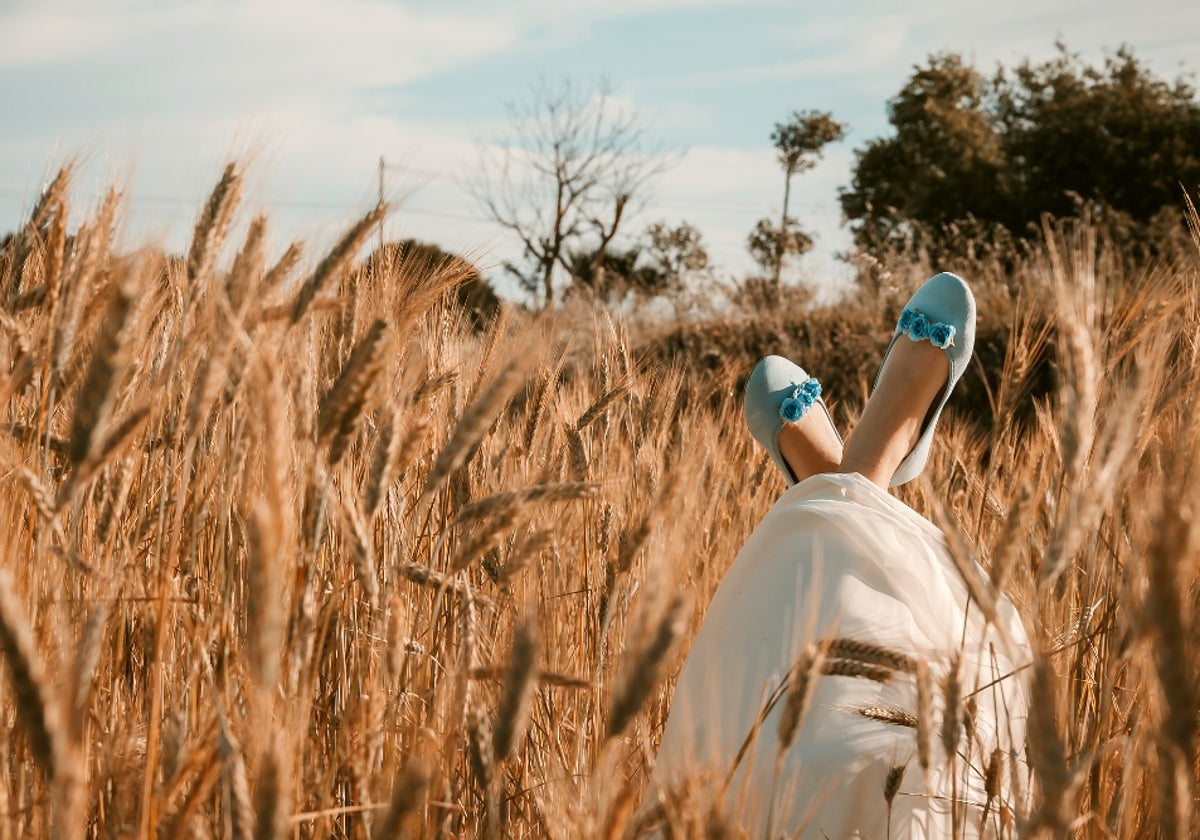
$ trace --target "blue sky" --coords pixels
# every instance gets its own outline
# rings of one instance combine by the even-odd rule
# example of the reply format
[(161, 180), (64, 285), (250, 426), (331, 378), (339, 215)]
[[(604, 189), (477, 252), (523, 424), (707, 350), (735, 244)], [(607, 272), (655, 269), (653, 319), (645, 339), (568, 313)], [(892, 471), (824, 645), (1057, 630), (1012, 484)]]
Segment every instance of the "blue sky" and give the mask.
[(1093, 60), (1125, 42), (1161, 76), (1198, 69), (1200, 5), (1192, 0), (1149, 0), (1145, 3), (1062, 0), (1012, 0), (1006, 3), (797, 2), (793, 0), (498, 0), (489, 3), (452, 0), (214, 0), (0, 0), (0, 231), (15, 227), (58, 162), (77, 156), (83, 164), (77, 199), (86, 208), (112, 182), (128, 185), (127, 245), (158, 238), (180, 247), (206, 193), (228, 156), (240, 156), (251, 168), (250, 210), (270, 213), (277, 248), (296, 236), (326, 242), (373, 201), (380, 154), (388, 161), (387, 192), (397, 204), (388, 235), (420, 237), (469, 254), (487, 268), (515, 255), (515, 245), (486, 220), (463, 186), (485, 147), (506, 133), (505, 103), (520, 99), (537, 80), (569, 78), (585, 88), (606, 80), (620, 106), (636, 110), (649, 144), (673, 153), (674, 164), (655, 181), (631, 233), (653, 220), (689, 221), (700, 228), (718, 266), (730, 274), (748, 269), (744, 238), (757, 218), (778, 213), (783, 183), (768, 139), (773, 124), (797, 109), (827, 109), (851, 126), (846, 141), (830, 149), (823, 164), (794, 182), (795, 213), (819, 242), (794, 275), (820, 284), (845, 275), (832, 253), (845, 246), (836, 189), (848, 182), (854, 149), (886, 131), (886, 101), (932, 51), (961, 51), (983, 69), (1051, 56), (1056, 38)]

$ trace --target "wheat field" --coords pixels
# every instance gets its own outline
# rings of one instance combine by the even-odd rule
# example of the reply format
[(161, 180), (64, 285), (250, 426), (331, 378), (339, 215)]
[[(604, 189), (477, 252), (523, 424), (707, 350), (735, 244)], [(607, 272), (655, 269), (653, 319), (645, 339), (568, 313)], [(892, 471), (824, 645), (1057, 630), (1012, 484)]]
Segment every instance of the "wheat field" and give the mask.
[[(0, 838), (632, 837), (655, 829), (673, 837), (742, 837), (735, 817), (710, 800), (680, 798), (652, 814), (642, 799), (682, 654), (727, 566), (784, 486), (742, 426), (739, 388), (751, 358), (699, 370), (652, 355), (622, 318), (582, 304), (539, 316), (508, 309), (480, 332), (448, 293), (466, 277), (459, 261), (359, 260), (385, 208), (366, 213), (326, 255), (309, 255), (296, 243), (273, 262), (268, 220), (239, 213), (243, 174), (231, 164), (201, 209), (186, 257), (117, 248), (120, 195), (72, 219), (71, 168), (61, 171), (0, 255), (0, 742)], [(927, 476), (901, 497), (945, 528), (955, 553), (982, 563), (981, 598), (1001, 589), (1015, 602), (1037, 647), (1028, 755), (1036, 786), (1006, 825), (1011, 836), (1186, 837), (1196, 832), (1200, 456), (1200, 258), (1195, 254), (1130, 268), (1081, 230), (1048, 232), (1044, 246), (977, 285), (984, 313), (1005, 328), (1003, 376), (989, 396), (990, 423), (948, 415)], [(854, 420), (862, 394), (832, 395), (839, 422)], [(928, 269), (915, 263), (889, 266), (901, 287)], [(1030, 394), (1034, 372), (1050, 365), (1051, 393)]]

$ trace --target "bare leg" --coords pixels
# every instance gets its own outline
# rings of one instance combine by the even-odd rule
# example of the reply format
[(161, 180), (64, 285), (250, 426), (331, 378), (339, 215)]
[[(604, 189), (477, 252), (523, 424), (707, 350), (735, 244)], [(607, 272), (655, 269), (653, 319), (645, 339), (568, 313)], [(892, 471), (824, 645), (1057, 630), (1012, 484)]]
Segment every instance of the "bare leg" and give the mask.
[(797, 423), (785, 423), (779, 433), (778, 440), (780, 451), (791, 468), (797, 480), (801, 481), (815, 474), (838, 471), (842, 458), (842, 446), (825, 412), (820, 405), (813, 405)]
[[(893, 473), (915, 444), (930, 405), (947, 383), (949, 375), (949, 361), (944, 351), (925, 341), (917, 342), (901, 337), (892, 348), (879, 378), (878, 386), (871, 396), (858, 423), (848, 438), (838, 472), (857, 472), (887, 490)], [(791, 459), (783, 448), (783, 435), (779, 443), (790, 463)]]

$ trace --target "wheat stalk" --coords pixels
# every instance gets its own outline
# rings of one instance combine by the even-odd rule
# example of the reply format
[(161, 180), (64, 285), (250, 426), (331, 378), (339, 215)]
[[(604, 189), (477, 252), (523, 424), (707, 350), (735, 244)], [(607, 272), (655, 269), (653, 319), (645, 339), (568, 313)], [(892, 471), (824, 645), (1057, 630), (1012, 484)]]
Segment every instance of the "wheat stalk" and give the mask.
[(628, 663), (626, 677), (615, 693), (609, 713), (604, 738), (608, 740), (622, 733), (636, 715), (657, 683), (669, 655), (683, 632), (687, 601), (681, 593), (675, 593), (664, 610), (649, 641)]
[(329, 461), (335, 465), (345, 453), (359, 419), (365, 411), (368, 393), (379, 371), (380, 357), (384, 347), (385, 332), (388, 326), (386, 321), (377, 318), (354, 349), (334, 384), (321, 400), (318, 421), (318, 437), (321, 442), (329, 444)]
[(953, 658), (943, 681), (943, 712), (941, 732), (941, 741), (948, 757), (956, 754), (960, 736), (961, 726), (960, 714), (961, 710), (961, 684), (959, 678), (960, 660), (957, 655)]
[(789, 671), (785, 704), (778, 723), (779, 751), (781, 755), (793, 746), (803, 720), (807, 713), (816, 681), (813, 677), (823, 669), (825, 653), (821, 646), (809, 642), (797, 661)]
[(123, 345), (123, 332), (132, 306), (133, 288), (114, 283), (101, 332), (94, 346), (88, 372), (79, 393), (72, 416), (68, 456), (74, 465), (82, 464), (89, 455), (97, 429), (104, 420), (113, 399), (113, 387), (119, 371), (124, 366)]
[(83, 738), (88, 707), (90, 703), (96, 670), (100, 661), (102, 644), (109, 615), (109, 608), (106, 599), (99, 599), (91, 610), (81, 632), (70, 669), (69, 718), (68, 722), (70, 743), (79, 744)]
[[(594, 685), (593, 681), (583, 678), (542, 669), (537, 669), (534, 679), (537, 683), (555, 687), (578, 689), (589, 688)], [(511, 672), (510, 667), (496, 666), (481, 666), (470, 669), (470, 678), (474, 680), (482, 680), (497, 681), (506, 680)]]
[(294, 325), (305, 315), (319, 291), (346, 267), (387, 211), (387, 204), (379, 204), (371, 210), (345, 233), (338, 243), (317, 266), (313, 273), (300, 289), (292, 306), (290, 321)]
[(554, 482), (534, 485), (500, 492), (468, 504), (461, 509), (455, 519), (457, 525), (480, 519), (503, 515), (510, 511), (533, 503), (571, 501), (595, 496), (599, 490), (599, 485), (591, 482)]
[(150, 406), (144, 405), (130, 411), (128, 415), (121, 420), (114, 423), (112, 428), (98, 446), (93, 446), (90, 454), (61, 488), (55, 504), (56, 510), (61, 508), (79, 488), (85, 486), (90, 479), (116, 456), (134, 436), (144, 429), (150, 417)]
[(462, 465), (473, 448), (479, 441), (521, 380), (521, 368), (514, 360), (504, 367), (484, 393), (463, 412), (450, 438), (439, 453), (426, 479), (424, 493), (429, 494), (435, 491), (451, 473)]
[(167, 814), (168, 819), (164, 821), (164, 836), (177, 840), (182, 840), (191, 836), (190, 825), (192, 818), (199, 810), (221, 778), (223, 766), (215, 744), (194, 752), (196, 772), (187, 793), (183, 802), (174, 814)]
[(47, 682), (44, 665), (24, 611), (19, 603), (11, 576), (6, 569), (0, 568), (0, 649), (7, 663), (18, 718), (27, 730), (33, 757), (42, 768), (49, 779), (54, 779), (66, 750), (66, 746), (59, 707)]
[(364, 509), (368, 518), (373, 518), (377, 513), (391, 483), (392, 474), (399, 450), (400, 440), (396, 414), (389, 412), (378, 434), (373, 448), (367, 484), (364, 496)]
[(918, 660), (916, 674), (917, 704), (917, 748), (918, 762), (924, 775), (926, 792), (932, 791), (931, 775), (932, 769), (934, 718), (933, 695), (933, 680), (930, 667), (925, 660)]
[(598, 419), (614, 402), (628, 391), (630, 383), (621, 383), (600, 396), (593, 403), (578, 419), (575, 425), (576, 430), (581, 431), (585, 429)]
[(554, 536), (552, 532), (547, 530), (536, 530), (515, 548), (509, 555), (507, 561), (497, 574), (497, 582), (507, 582), (526, 568), (548, 548), (553, 547), (554, 543)]
[(558, 353), (554, 362), (539, 379), (532, 398), (533, 409), (528, 415), (524, 435), (524, 446), (526, 453), (532, 450), (536, 434), (541, 422), (556, 391), (566, 357), (566, 350), (564, 346)]
[(31, 210), (26, 228), (27, 231), (37, 231), (43, 227), (54, 211), (55, 207), (63, 203), (74, 172), (74, 163), (68, 163), (60, 167), (55, 176), (42, 192)]
[(53, 215), (46, 239), (46, 262), (44, 286), (45, 306), (52, 311), (57, 302), (62, 274), (67, 234), (67, 205), (60, 199), (55, 203)]
[(265, 259), (265, 241), (267, 222), (266, 216), (257, 216), (250, 223), (243, 246), (235, 258), (233, 266), (226, 277), (225, 289), (229, 304), (234, 312), (241, 313), (250, 302), (264, 271)]
[(916, 729), (918, 725), (918, 717), (902, 709), (886, 706), (872, 705), (854, 708), (854, 712), (865, 718), (903, 727)]
[(187, 280), (194, 286), (201, 277), (207, 277), (216, 258), (216, 253), (225, 237), (241, 194), (242, 176), (237, 172), (236, 165), (231, 162), (226, 165), (221, 177), (212, 192), (196, 223), (187, 260)]
[(261, 295), (269, 295), (279, 286), (283, 283), (298, 264), (303, 254), (303, 245), (299, 242), (292, 242), (279, 260), (265, 272), (259, 287)]
[(251, 806), (251, 800), (245, 765), (240, 747), (229, 730), (227, 721), (222, 720), (218, 731), (217, 748), (221, 761), (223, 782), (226, 799), (228, 805), (229, 835), (233, 840), (253, 840), (255, 829), (255, 816)]
[(835, 638), (825, 643), (828, 657), (852, 660), (910, 674), (916, 672), (916, 659), (903, 653), (880, 645), (844, 638)]
[(396, 572), (406, 579), (424, 587), (451, 592), (465, 602), (475, 603), (492, 610), (496, 604), (492, 599), (472, 589), (468, 585), (420, 564), (412, 563), (400, 563), (394, 567)]
[(263, 687), (273, 687), (277, 681), (284, 628), (283, 604), (279, 589), (282, 566), (280, 562), (280, 526), (276, 511), (267, 501), (260, 501), (249, 516), (247, 537), (248, 547), (246, 562), (247, 635), (250, 669), (257, 683)]
[(372, 840), (401, 840), (405, 835), (404, 831), (406, 824), (413, 816), (429, 783), (429, 777), (424, 767), (417, 760), (409, 760), (393, 787), (388, 807), (383, 820), (372, 829), (371, 836)]
[(380, 588), (374, 565), (375, 561), (374, 541), (372, 535), (367, 529), (358, 513), (351, 506), (345, 506), (344, 511), (344, 519), (348, 526), (347, 533), (350, 538), (350, 552), (356, 578), (372, 607), (378, 607)]
[(277, 738), (271, 738), (269, 745), (263, 752), (254, 791), (254, 802), (255, 826), (253, 840), (284, 840), (288, 833), (290, 775), (287, 766), (287, 755)]
[(505, 760), (523, 736), (528, 721), (532, 699), (535, 692), (539, 653), (539, 643), (536, 620), (530, 616), (521, 624), (514, 636), (510, 659), (510, 665), (493, 735), (492, 755), (497, 763)]
[(467, 726), (471, 767), (481, 791), (487, 791), (491, 785), (495, 762), (495, 758), (492, 751), (494, 742), (486, 714), (482, 708), (474, 707), (469, 716)]
[(898, 765), (890, 768), (885, 778), (883, 789), (883, 794), (887, 809), (887, 826), (886, 835), (889, 839), (892, 835), (891, 828), (891, 821), (894, 801), (902, 783), (906, 765)]
[(884, 683), (889, 681), (892, 677), (893, 673), (890, 669), (853, 660), (841, 659), (826, 659), (822, 665), (822, 673), (826, 675), (867, 679), (872, 681)]

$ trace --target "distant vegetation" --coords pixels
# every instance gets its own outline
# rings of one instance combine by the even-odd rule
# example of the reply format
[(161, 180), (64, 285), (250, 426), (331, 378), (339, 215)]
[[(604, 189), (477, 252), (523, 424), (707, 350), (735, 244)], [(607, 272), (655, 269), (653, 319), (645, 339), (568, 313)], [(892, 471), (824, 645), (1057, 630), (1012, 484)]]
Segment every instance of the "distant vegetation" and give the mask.
[(1129, 249), (1153, 254), (1184, 240), (1181, 192), (1200, 186), (1200, 105), (1194, 87), (1183, 79), (1170, 83), (1157, 78), (1125, 48), (1107, 58), (1101, 67), (1090, 66), (1060, 44), (1058, 57), (1040, 64), (1027, 62), (989, 77), (954, 53), (937, 55), (917, 69), (888, 107), (894, 134), (872, 141), (857, 152), (852, 184), (841, 194), (858, 249), (871, 252), (887, 247), (925, 248), (937, 258), (960, 255), (966, 247), (1040, 238), (1042, 218), (1084, 217)]
[[(954, 52), (935, 55), (916, 68), (887, 108), (892, 132), (857, 149), (850, 183), (841, 190), (841, 203), (855, 241), (849, 258), (869, 290), (874, 288), (871, 261), (893, 253), (948, 265), (957, 260), (1014, 253), (1044, 237), (1044, 224), (1079, 218), (1134, 261), (1176, 252), (1188, 242), (1182, 212), (1184, 192), (1200, 185), (1200, 102), (1189, 79), (1161, 80), (1124, 47), (1093, 67), (1060, 43), (1056, 57), (985, 73)], [(582, 290), (613, 304), (630, 295), (675, 297), (691, 288), (713, 293), (713, 272), (663, 272), (645, 245), (654, 230), (630, 237), (629, 218), (669, 159), (650, 150), (633, 113), (617, 110), (604, 95), (542, 84), (515, 108), (503, 156), (484, 159), (474, 190), (485, 212), (525, 243), (525, 258), (505, 266), (540, 307)], [(750, 276), (727, 278), (744, 298), (777, 301), (784, 266), (814, 246), (811, 237), (789, 213), (794, 178), (817, 163), (826, 145), (842, 140), (847, 127), (827, 112), (798, 111), (775, 125), (770, 135), (784, 173), (783, 204), (778, 219), (763, 217), (747, 235), (747, 248), (759, 268)], [(659, 222), (655, 227), (688, 232), (694, 264), (708, 267), (701, 231), (686, 222)]]

